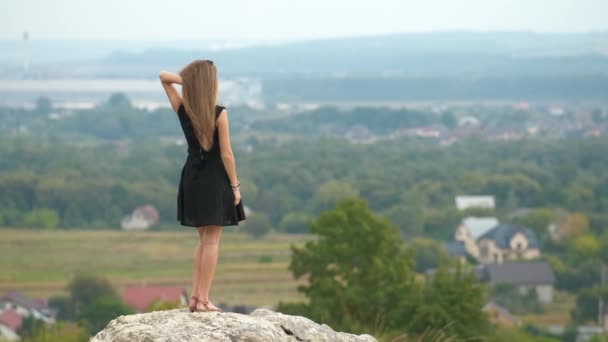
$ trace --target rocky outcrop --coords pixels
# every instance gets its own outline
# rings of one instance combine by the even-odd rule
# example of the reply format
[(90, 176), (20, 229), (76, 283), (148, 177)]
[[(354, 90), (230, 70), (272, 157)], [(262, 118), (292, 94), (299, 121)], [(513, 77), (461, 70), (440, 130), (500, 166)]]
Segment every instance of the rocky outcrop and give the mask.
[(240, 341), (254, 342), (271, 341), (308, 341), (321, 342), (325, 341), (364, 342), (378, 341), (370, 335), (357, 335), (335, 331), (326, 324), (318, 324), (306, 317), (287, 315), (265, 309), (256, 309), (248, 315), (229, 312), (200, 312), (190, 313), (187, 308), (130, 315), (122, 315), (108, 323), (104, 329), (91, 338), (89, 342), (100, 342), (104, 341), (121, 342), (144, 341), (148, 342), (157, 341), (211, 341), (216, 342), (227, 341), (231, 342)]

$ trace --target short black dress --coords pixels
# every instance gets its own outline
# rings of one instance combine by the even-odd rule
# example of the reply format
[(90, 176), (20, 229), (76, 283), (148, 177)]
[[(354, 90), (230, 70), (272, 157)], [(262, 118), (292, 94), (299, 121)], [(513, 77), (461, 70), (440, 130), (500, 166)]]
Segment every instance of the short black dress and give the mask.
[[(215, 129), (213, 146), (209, 152), (202, 149), (195, 134), (194, 129), (182, 103), (177, 112), (188, 146), (188, 155), (181, 173), (177, 199), (177, 218), (182, 226), (199, 227), (210, 225), (230, 226), (237, 225), (239, 221), (245, 220), (245, 216), (242, 201), (235, 207), (234, 202), (234, 196), (229, 179), (224, 167), (220, 152), (218, 132), (217, 128)], [(225, 107), (216, 105), (216, 120)]]

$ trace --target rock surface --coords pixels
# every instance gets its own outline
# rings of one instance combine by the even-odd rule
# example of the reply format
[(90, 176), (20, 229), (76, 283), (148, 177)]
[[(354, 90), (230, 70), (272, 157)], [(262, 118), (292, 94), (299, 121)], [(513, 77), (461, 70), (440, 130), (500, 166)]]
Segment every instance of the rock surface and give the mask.
[(128, 315), (122, 315), (108, 323), (104, 329), (91, 338), (90, 342), (110, 341), (114, 342), (153, 341), (212, 341), (216, 342), (227, 341), (231, 342), (240, 341), (254, 342), (263, 341), (312, 341), (378, 342), (372, 335), (357, 335), (335, 331), (326, 324), (318, 324), (307, 318), (300, 316), (291, 316), (265, 309), (256, 309), (248, 315), (229, 312), (200, 312), (190, 313), (187, 308)]

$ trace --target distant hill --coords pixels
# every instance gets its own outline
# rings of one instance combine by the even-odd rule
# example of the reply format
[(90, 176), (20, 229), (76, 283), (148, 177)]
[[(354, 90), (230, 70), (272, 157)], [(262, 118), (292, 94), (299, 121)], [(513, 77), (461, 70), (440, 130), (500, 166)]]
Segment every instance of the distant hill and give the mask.
[(107, 64), (182, 65), (195, 58), (207, 58), (215, 60), (225, 74), (272, 75), (276, 77), (287, 75), (361, 76), (404, 77), (449, 76), (468, 74), (478, 75), (507, 73), (530, 74), (571, 74), (608, 73), (608, 33), (544, 34), (521, 32), (487, 33), (459, 32), (437, 33), (398, 34), (368, 37), (340, 38), (262, 45), (244, 48), (217, 51), (200, 49), (183, 50), (167, 49), (152, 49), (137, 53), (115, 52), (102, 61)]
[(206, 45), (200, 42), (175, 42), (168, 46), (160, 46), (148, 43), (141, 45), (134, 44), (129, 48), (122, 46), (105, 55), (83, 61), (54, 63), (45, 67), (38, 77), (64, 78), (68, 77), (155, 78), (159, 70), (166, 69), (176, 71), (191, 60), (199, 58), (214, 60), (223, 78), (252, 77), (262, 79), (265, 99), (269, 101), (352, 101), (462, 99), (587, 99), (600, 100), (608, 98), (608, 32), (583, 33), (479, 32), (439, 32), (435, 33), (416, 33), (300, 41), (224, 49), (198, 48)]

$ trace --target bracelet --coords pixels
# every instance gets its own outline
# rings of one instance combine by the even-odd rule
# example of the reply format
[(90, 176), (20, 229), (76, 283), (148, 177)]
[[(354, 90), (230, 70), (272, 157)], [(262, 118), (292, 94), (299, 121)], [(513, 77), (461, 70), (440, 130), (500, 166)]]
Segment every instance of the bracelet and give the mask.
[(239, 189), (240, 185), (240, 180), (239, 182), (238, 180), (236, 185), (231, 185), (231, 187), (234, 191), (235, 190)]

